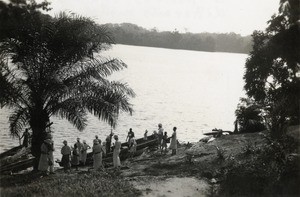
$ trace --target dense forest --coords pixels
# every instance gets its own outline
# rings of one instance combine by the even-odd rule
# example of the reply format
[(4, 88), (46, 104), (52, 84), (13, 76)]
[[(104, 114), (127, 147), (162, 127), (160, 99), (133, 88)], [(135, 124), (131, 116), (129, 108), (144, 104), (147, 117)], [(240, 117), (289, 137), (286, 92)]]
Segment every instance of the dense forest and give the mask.
[(194, 50), (199, 51), (220, 52), (249, 53), (252, 48), (252, 43), (251, 36), (244, 37), (238, 34), (232, 33), (224, 33), (220, 34), (216, 33), (180, 33), (176, 30), (172, 32), (168, 31), (164, 31), (160, 32), (155, 28), (148, 30), (142, 27), (129, 23), (124, 23), (120, 24), (105, 24), (113, 34), (117, 44), (122, 44), (144, 46), (159, 47), (164, 48), (179, 49)]

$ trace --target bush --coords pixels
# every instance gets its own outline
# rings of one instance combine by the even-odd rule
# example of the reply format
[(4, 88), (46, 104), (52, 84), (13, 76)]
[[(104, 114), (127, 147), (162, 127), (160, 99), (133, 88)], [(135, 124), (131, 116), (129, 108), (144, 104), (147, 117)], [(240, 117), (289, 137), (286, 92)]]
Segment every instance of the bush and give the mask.
[[(299, 157), (295, 154), (290, 154), (294, 151), (297, 151), (298, 144), (291, 139), (287, 138), (284, 138), (278, 141), (269, 140), (269, 144), (265, 145), (261, 150), (261, 152), (253, 152), (257, 154), (251, 154), (249, 161), (241, 164), (236, 163), (227, 170), (224, 174), (224, 180), (220, 186), (220, 194), (227, 196), (283, 196), (299, 196), (300, 192), (299, 188), (300, 178)], [(251, 151), (253, 149), (249, 146), (247, 150)]]

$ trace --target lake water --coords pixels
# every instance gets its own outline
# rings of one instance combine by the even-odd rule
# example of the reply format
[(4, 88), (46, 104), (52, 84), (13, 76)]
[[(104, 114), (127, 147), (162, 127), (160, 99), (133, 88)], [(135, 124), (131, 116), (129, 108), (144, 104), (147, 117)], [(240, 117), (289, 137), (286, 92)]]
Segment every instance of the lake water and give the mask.
[[(124, 142), (129, 128), (132, 128), (138, 138), (143, 136), (144, 132), (147, 128), (149, 135), (155, 130), (157, 130), (157, 123), (162, 123), (165, 130), (170, 136), (175, 125), (178, 129), (178, 135), (179, 141), (192, 142), (197, 141), (203, 137), (203, 133), (211, 131), (214, 128), (219, 128), (225, 130), (234, 130), (233, 123), (235, 119), (234, 113), (240, 97), (244, 96), (243, 87), (243, 80), (244, 66), (247, 54), (217, 53), (192, 51), (121, 45), (116, 45), (109, 51), (105, 52), (105, 55), (119, 58), (127, 64), (128, 68), (115, 74), (110, 78), (127, 82), (137, 95), (132, 101), (134, 112), (132, 116), (125, 114), (120, 115), (117, 126), (113, 132), (119, 135), (120, 140)], [(69, 123), (65, 120), (61, 120), (57, 118), (51, 118), (54, 123), (52, 126), (53, 135), (56, 147), (56, 156), (60, 157), (60, 149), (62, 145), (62, 141), (66, 139), (71, 144), (75, 143), (77, 136), (91, 145), (95, 135), (98, 135), (103, 141), (110, 132), (111, 128), (105, 123), (90, 115), (88, 125), (83, 132), (79, 132)], [(0, 109), (0, 152), (18, 145), (19, 141), (10, 137), (8, 121), (9, 109)]]

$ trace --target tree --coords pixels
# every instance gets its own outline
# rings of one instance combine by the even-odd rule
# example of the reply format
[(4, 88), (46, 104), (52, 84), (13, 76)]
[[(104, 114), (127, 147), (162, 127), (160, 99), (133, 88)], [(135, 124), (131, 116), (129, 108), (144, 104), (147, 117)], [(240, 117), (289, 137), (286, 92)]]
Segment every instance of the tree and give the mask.
[(237, 110), (235, 111), (236, 119), (236, 123), (238, 123), (239, 127), (238, 131), (236, 131), (242, 133), (249, 132), (258, 132), (264, 130), (266, 127), (262, 116), (261, 113), (263, 113), (260, 108), (255, 102), (255, 101), (248, 98), (241, 98)]
[(52, 116), (58, 116), (66, 119), (70, 122), (79, 130), (83, 130), (86, 125), (88, 112), (115, 127), (118, 115), (120, 111), (132, 113), (132, 106), (129, 102), (130, 98), (134, 96), (134, 92), (125, 84), (115, 81), (109, 81), (106, 77), (119, 70), (127, 67), (120, 59), (108, 59), (101, 56), (101, 51), (108, 49), (114, 42), (106, 28), (97, 24), (90, 19), (72, 14), (68, 15), (63, 12), (54, 18), (43, 14), (37, 9), (32, 10), (28, 9), (36, 4), (32, 1), (28, 4), (25, 0), (17, 4), (12, 3), (3, 5), (8, 11), (0, 13), (16, 17), (21, 9), (23, 18), (14, 18), (13, 23), (9, 24), (12, 28), (18, 28), (18, 33), (12, 35), (8, 34), (2, 37), (0, 45), (0, 107), (9, 107), (14, 110), (9, 118), (11, 135), (17, 135), (26, 124), (31, 127), (33, 134), (31, 152), (38, 159), (40, 155), (40, 147), (46, 135), (46, 130)]
[(280, 0), (279, 14), (272, 16), (268, 26), (264, 32), (260, 31), (255, 31), (252, 36), (253, 38), (253, 49), (246, 62), (246, 71), (244, 77), (246, 83), (245, 88), (249, 97), (254, 99), (259, 104), (263, 106), (267, 113), (272, 132), (277, 137), (283, 134), (284, 128), (291, 124), (299, 124), (300, 116), (299, 110), (300, 90), (300, 78), (296, 76), (300, 71), (299, 64), (300, 66), (300, 30), (299, 26), (300, 20), (300, 5), (299, 0)]

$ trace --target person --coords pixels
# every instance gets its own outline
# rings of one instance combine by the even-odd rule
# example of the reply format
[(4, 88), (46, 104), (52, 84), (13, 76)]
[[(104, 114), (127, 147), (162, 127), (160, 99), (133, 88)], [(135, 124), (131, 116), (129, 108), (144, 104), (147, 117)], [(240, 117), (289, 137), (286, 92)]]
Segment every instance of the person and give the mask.
[(64, 172), (68, 172), (66, 171), (70, 170), (70, 163), (71, 149), (68, 145), (67, 141), (65, 139), (63, 142), (64, 145), (61, 150), (62, 158), (62, 163), (64, 170)]
[(53, 142), (52, 137), (50, 134), (50, 139), (47, 140), (49, 140), (48, 143), (50, 147), (49, 148), (49, 157), (50, 163), (49, 161), (50, 174), (55, 174), (54, 169), (54, 157), (53, 153), (55, 149), (54, 148), (54, 140)]
[(98, 142), (100, 141), (95, 139), (93, 142), (93, 149), (92, 147), (93, 153), (93, 168), (96, 170), (102, 169), (103, 165), (102, 164), (102, 160), (103, 146)]
[(82, 151), (83, 145), (80, 141), (80, 138), (77, 138), (77, 142), (76, 142), (78, 150), (79, 156), (79, 161), (82, 161)]
[(98, 135), (95, 135), (95, 140), (98, 140), (100, 143), (100, 138), (99, 140)]
[(119, 154), (120, 154), (121, 142), (118, 141), (118, 137), (116, 134), (114, 137), (115, 141), (113, 153), (113, 165), (115, 168), (119, 168), (121, 166)]
[(84, 139), (83, 142), (81, 152), (82, 158), (81, 156), (81, 161), (83, 165), (85, 165), (87, 157), (87, 150), (91, 148), (86, 142)]
[(130, 156), (128, 157), (133, 158), (134, 155), (136, 151), (137, 143), (134, 137), (133, 136), (130, 140), (129, 146), (129, 150)]
[(108, 154), (109, 153), (111, 148), (111, 144), (113, 133), (111, 132), (106, 138), (106, 143), (105, 144), (106, 150), (106, 154)]
[(146, 129), (145, 131), (143, 140), (146, 141), (147, 141), (147, 135), (148, 131)]
[(135, 137), (134, 132), (133, 133), (132, 128), (130, 128), (128, 134), (126, 138), (126, 140), (128, 143), (129, 144), (131, 138), (134, 137)]
[(169, 147), (172, 151), (172, 155), (176, 155), (177, 149), (177, 137), (176, 130), (177, 132), (177, 127), (173, 127), (173, 133), (171, 137), (172, 138), (171, 140), (170, 147)]
[(158, 125), (158, 145), (160, 150), (162, 147), (162, 141), (164, 129), (163, 130), (162, 125), (160, 122)]
[(154, 139), (157, 139), (157, 148), (159, 148), (159, 139), (158, 134), (156, 130), (154, 130), (152, 135), (156, 138)]
[(74, 146), (72, 154), (72, 158), (71, 162), (73, 166), (75, 166), (77, 171), (78, 171), (79, 161), (79, 150), (76, 142), (74, 145)]
[(23, 144), (22, 145), (27, 148), (29, 144), (29, 141), (30, 133), (29, 133), (27, 128), (26, 128), (21, 138), (21, 139), (24, 138), (23, 140)]
[(163, 153), (164, 148), (165, 150), (165, 154), (167, 151), (167, 138), (168, 140), (167, 132), (164, 132), (164, 134), (162, 138), (162, 144), (161, 153)]
[(51, 134), (47, 134), (45, 139), (41, 146), (41, 155), (39, 159), (39, 161), (38, 170), (42, 172), (44, 175), (48, 175), (48, 169), (50, 166), (51, 173), (54, 173), (53, 168), (54, 164), (53, 159), (53, 151), (54, 151), (53, 147), (53, 143)]

